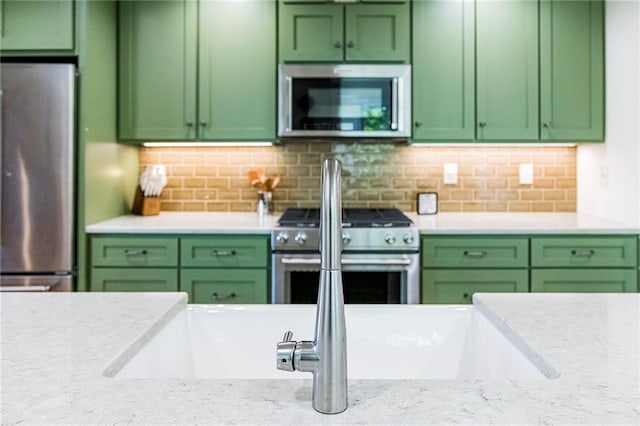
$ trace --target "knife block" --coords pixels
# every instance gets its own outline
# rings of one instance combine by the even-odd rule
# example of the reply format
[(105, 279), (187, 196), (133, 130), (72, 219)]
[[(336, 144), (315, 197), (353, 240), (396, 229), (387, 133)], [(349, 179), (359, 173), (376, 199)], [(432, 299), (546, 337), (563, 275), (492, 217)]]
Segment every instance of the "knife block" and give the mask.
[(132, 213), (138, 215), (146, 216), (159, 215), (161, 202), (159, 196), (149, 197), (145, 197), (140, 186), (137, 186), (134, 198), (132, 209)]

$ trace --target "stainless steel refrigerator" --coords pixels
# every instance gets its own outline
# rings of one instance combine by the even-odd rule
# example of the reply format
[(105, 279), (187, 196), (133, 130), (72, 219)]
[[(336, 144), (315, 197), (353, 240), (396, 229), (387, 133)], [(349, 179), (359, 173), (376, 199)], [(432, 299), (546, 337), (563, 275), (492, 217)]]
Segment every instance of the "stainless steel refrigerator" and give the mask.
[(75, 67), (69, 64), (2, 63), (0, 67), (1, 91), (1, 170), (0, 203), (1, 215), (0, 238), (0, 290), (5, 291), (71, 291), (73, 286), (75, 256), (74, 251), (74, 143)]

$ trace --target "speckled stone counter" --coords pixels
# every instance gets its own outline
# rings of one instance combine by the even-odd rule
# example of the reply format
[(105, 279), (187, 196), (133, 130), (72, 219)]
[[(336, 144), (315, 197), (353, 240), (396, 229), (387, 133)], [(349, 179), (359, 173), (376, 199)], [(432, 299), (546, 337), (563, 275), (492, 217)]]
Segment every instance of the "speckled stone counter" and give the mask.
[(1, 351), (2, 403), (0, 417), (2, 424), (391, 424), (443, 424), (460, 423), (495, 424), (640, 424), (640, 295), (633, 294), (476, 294), (475, 303), (506, 335), (526, 352), (540, 357), (561, 375), (556, 379), (535, 381), (427, 380), (358, 380), (349, 382), (349, 409), (341, 414), (328, 416), (316, 413), (311, 407), (311, 377), (291, 380), (193, 380), (113, 379), (103, 375), (104, 370), (116, 360), (125, 360), (181, 309), (186, 301), (185, 295), (178, 293), (118, 293), (16, 294), (0, 294), (2, 335)]
[[(576, 234), (640, 234), (638, 225), (621, 223), (597, 217), (572, 213), (440, 213), (436, 215), (418, 215), (414, 213), (407, 213), (409, 217), (422, 234), (506, 233), (531, 234), (553, 233)], [(86, 226), (86, 231), (92, 234), (103, 233), (147, 233), (160, 234), (223, 233), (268, 234), (274, 228), (281, 213), (276, 213), (260, 218), (257, 213), (245, 213), (237, 212), (223, 213), (209, 212), (205, 213), (195, 212), (163, 212), (159, 215), (146, 217), (127, 215)]]

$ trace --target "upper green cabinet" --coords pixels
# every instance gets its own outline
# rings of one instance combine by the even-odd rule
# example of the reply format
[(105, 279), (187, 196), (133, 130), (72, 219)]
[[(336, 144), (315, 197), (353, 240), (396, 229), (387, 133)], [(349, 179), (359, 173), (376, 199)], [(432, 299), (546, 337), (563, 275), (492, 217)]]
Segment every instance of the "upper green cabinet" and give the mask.
[(48, 54), (69, 54), (74, 52), (74, 0), (0, 0), (0, 44), (3, 54), (8, 54), (21, 51), (41, 51)]
[(413, 101), (413, 141), (496, 141), (500, 142), (553, 141), (604, 141), (604, 55), (603, 0), (478, 0), (474, 1), (456, 0), (414, 0), (412, 22)]
[(538, 2), (527, 0), (476, 0), (476, 38), (477, 126), (476, 139), (493, 141), (538, 140), (539, 134), (538, 91)]
[(602, 1), (550, 0), (540, 0), (540, 89), (541, 97), (540, 108), (541, 128), (540, 139), (548, 141), (602, 141), (604, 136), (604, 6)]
[(222, 141), (245, 140), (271, 140), (275, 137), (276, 31), (276, 3), (263, 1), (234, 1), (158, 0), (154, 1), (129, 1), (120, 3), (119, 54), (119, 139), (124, 140), (218, 140)]
[(386, 4), (376, 1), (371, 3), (343, 4), (311, 4), (307, 2), (281, 2), (279, 6), (279, 16), (278, 29), (280, 62), (410, 62), (410, 2), (390, 2)]
[(475, 8), (473, 2), (462, 0), (454, 0), (446, 2), (439, 0), (417, 0), (413, 2), (412, 28), (413, 50), (413, 140), (473, 140), (475, 136), (475, 52), (474, 47), (475, 33)]

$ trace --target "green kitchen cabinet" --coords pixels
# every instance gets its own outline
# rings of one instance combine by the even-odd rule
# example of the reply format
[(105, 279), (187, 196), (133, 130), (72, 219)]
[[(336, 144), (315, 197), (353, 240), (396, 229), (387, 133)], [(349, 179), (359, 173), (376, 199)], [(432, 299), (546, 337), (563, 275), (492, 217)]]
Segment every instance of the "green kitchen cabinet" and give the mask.
[(482, 141), (534, 141), (539, 139), (539, 131), (538, 2), (527, 0), (490, 0), (476, 2), (476, 139)]
[(499, 235), (441, 235), (421, 237), (421, 303), (471, 303), (473, 292), (527, 292), (529, 288), (528, 274), (529, 260), (529, 241), (527, 237)]
[(178, 291), (178, 238), (150, 235), (100, 235), (91, 237), (90, 248), (90, 291)]
[(189, 293), (189, 303), (255, 304), (263, 304), (268, 303), (268, 273), (266, 269), (182, 269), (180, 279), (180, 290)]
[(510, 269), (497, 270), (487, 269), (462, 269), (458, 270), (444, 269), (423, 269), (421, 280), (421, 303), (454, 304), (472, 303), (472, 297), (474, 292), (528, 292), (528, 273), (527, 269), (514, 270)]
[(53, 55), (68, 54), (74, 54), (74, 0), (0, 0), (0, 45), (3, 55), (10, 55), (15, 53), (24, 52)]
[(537, 236), (531, 238), (531, 291), (536, 292), (637, 292), (638, 257), (637, 236), (601, 235), (576, 235), (574, 236)]
[(148, 292), (174, 292), (178, 291), (178, 269), (150, 268), (92, 268), (91, 273), (91, 291), (120, 292), (139, 291)]
[(262, 140), (273, 140), (275, 136), (276, 106), (276, 2), (242, 1), (151, 0), (120, 2), (119, 53), (119, 139), (125, 141)]
[(168, 0), (164, 1), (120, 1), (119, 6), (119, 73), (118, 136), (120, 140), (194, 140), (197, 135), (197, 87), (196, 83), (197, 63), (197, 3), (192, 0)]
[(472, 141), (475, 135), (475, 3), (463, 0), (442, 1), (438, 0), (414, 0), (412, 18), (413, 126), (413, 141)]
[(340, 4), (280, 3), (279, 8), (278, 33), (279, 54), (280, 62), (399, 62), (406, 63), (410, 62), (410, 2), (390, 2), (386, 4), (377, 1), (372, 3)]
[(215, 236), (191, 236), (181, 238), (181, 267), (228, 268), (268, 268), (269, 240), (265, 236), (226, 235), (217, 235)]
[(604, 141), (604, 2), (597, 0), (540, 0), (540, 139), (546, 141)]
[(276, 37), (276, 3), (272, 1), (201, 1), (199, 13), (199, 69), (198, 138), (202, 140), (274, 140), (276, 133), (276, 72), (277, 68)]
[(534, 269), (531, 273), (531, 292), (568, 292), (572, 293), (589, 292), (638, 292), (637, 278), (637, 270), (632, 268), (626, 269)]

